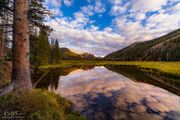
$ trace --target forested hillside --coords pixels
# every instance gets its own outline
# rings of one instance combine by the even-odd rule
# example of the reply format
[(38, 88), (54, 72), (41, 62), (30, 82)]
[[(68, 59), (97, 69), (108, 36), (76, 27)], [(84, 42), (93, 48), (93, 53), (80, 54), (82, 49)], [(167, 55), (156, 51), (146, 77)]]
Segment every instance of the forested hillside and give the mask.
[(164, 36), (148, 41), (140, 42), (136, 42), (125, 48), (117, 51), (106, 56), (105, 57), (106, 60), (112, 60), (131, 61), (180, 61), (180, 29), (178, 29)]

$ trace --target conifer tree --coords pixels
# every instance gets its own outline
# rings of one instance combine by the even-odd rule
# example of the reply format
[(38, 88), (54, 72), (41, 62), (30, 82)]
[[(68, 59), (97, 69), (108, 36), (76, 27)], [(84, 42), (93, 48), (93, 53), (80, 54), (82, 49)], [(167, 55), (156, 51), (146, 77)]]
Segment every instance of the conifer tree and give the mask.
[(51, 47), (51, 63), (53, 64), (60, 63), (61, 62), (60, 58), (61, 60), (60, 51), (59, 44), (57, 38), (54, 42), (54, 40), (52, 40)]
[[(49, 63), (50, 53), (50, 45), (48, 39), (48, 34), (44, 31), (41, 30), (40, 33), (39, 37), (37, 39), (34, 44), (37, 44), (33, 47), (35, 47), (34, 58), (36, 60), (33, 60), (37, 63), (34, 65), (42, 65), (47, 64)], [(33, 38), (36, 39), (35, 37)]]
[(52, 53), (51, 53), (53, 57), (52, 62), (53, 60), (53, 64), (60, 63), (61, 61), (61, 55), (59, 45), (58, 40), (56, 39), (54, 47), (52, 50)]

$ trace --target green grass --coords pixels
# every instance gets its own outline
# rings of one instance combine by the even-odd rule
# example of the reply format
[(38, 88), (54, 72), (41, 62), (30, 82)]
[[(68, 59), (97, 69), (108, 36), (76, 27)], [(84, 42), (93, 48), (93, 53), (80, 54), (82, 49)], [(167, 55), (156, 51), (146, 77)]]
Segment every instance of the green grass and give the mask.
[[(7, 95), (0, 97), (0, 111), (4, 116), (4, 112), (7, 115), (12, 115), (12, 117), (17, 117), (16, 112), (20, 113), (24, 113), (23, 114), (19, 116), (24, 118), (22, 119), (31, 120), (85, 120), (85, 118), (81, 117), (79, 113), (77, 112), (72, 112), (71, 109), (71, 102), (64, 98), (51, 92), (46, 91), (42, 90), (38, 90), (36, 89), (29, 93), (25, 93), (20, 95), (19, 94), (11, 93)], [(0, 119), (2, 119), (2, 116), (0, 116)], [(11, 113), (13, 114), (8, 114)]]
[(149, 62), (145, 61), (147, 62), (142, 61), (144, 62), (134, 61), (131, 62), (127, 61), (94, 61), (78, 60), (80, 61), (76, 60), (77, 61), (73, 60), (68, 60), (70, 61), (62, 61), (61, 64), (54, 65), (50, 65), (40, 66), (40, 68), (45, 69), (52, 68), (63, 67), (61, 68), (66, 67), (80, 66), (91, 65), (97, 66), (110, 65), (123, 65), (136, 66), (141, 69), (145, 71), (152, 72), (159, 72), (164, 74), (176, 76), (180, 77), (180, 62)]

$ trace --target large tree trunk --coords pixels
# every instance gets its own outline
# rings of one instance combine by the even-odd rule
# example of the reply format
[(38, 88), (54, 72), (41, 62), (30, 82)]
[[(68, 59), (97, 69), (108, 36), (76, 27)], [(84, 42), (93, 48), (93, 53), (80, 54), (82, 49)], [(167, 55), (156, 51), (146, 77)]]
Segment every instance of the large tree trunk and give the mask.
[(20, 92), (31, 91), (32, 87), (30, 71), (29, 60), (29, 27), (28, 14), (29, 4), (28, 0), (14, 0), (14, 18), (13, 41), (13, 66), (12, 79), (14, 82), (15, 83), (14, 90)]

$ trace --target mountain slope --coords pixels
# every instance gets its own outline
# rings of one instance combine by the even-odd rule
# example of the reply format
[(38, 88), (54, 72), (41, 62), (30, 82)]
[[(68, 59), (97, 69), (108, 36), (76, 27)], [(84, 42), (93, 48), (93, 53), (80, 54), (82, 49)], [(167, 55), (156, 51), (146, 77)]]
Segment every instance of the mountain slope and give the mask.
[(62, 59), (67, 60), (75, 60), (82, 59), (81, 55), (78, 54), (74, 52), (67, 48), (60, 48)]
[(60, 48), (61, 54), (63, 60), (90, 60), (95, 59), (95, 56), (89, 53), (78, 54), (74, 52), (67, 48)]
[(80, 55), (84, 58), (82, 59), (91, 60), (95, 59), (97, 58), (93, 55), (89, 53), (84, 53)]
[(112, 60), (131, 61), (180, 61), (180, 29), (178, 29), (166, 35), (152, 40), (141, 42), (136, 42), (125, 48), (117, 51), (106, 56), (105, 57), (104, 59), (108, 60)]

